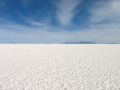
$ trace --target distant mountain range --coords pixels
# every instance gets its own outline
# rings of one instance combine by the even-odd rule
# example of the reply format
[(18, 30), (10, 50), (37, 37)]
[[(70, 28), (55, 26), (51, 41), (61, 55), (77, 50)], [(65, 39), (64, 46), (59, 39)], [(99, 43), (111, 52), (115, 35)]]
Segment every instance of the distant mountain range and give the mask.
[(65, 42), (61, 44), (120, 44), (120, 43), (113, 43), (115, 42), (111, 43), (99, 43), (88, 41), (82, 41), (78, 42)]
[(65, 42), (62, 44), (96, 44), (98, 43), (87, 41), (88, 42), (82, 41), (78, 42)]

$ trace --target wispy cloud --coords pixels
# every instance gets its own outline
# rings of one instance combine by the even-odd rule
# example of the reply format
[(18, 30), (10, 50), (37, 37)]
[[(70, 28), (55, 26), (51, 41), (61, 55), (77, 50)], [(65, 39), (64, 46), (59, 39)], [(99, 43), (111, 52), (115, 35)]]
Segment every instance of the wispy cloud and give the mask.
[(111, 22), (114, 23), (118, 22), (117, 23), (119, 22), (120, 24), (120, 18), (119, 20), (120, 16), (120, 9), (119, 11), (120, 5), (120, 0), (101, 0), (103, 1), (98, 1), (98, 3), (96, 3), (96, 4), (91, 11), (92, 17), (91, 15), (90, 20), (93, 22), (98, 22), (96, 23), (102, 22), (109, 21), (109, 23)]
[(80, 3), (81, 0), (60, 0), (57, 5), (57, 13), (56, 11), (57, 15), (57, 18), (60, 24), (65, 25), (69, 24), (70, 22), (71, 24), (71, 21), (75, 14), (74, 9), (75, 11), (76, 6)]
[(67, 42), (71, 42), (88, 41), (100, 43), (120, 43), (120, 32), (119, 28), (120, 28), (119, 24), (113, 24), (101, 25), (93, 26), (89, 28), (81, 30), (75, 30), (71, 32), (70, 32), (66, 30), (60, 30), (60, 28), (59, 27), (57, 32), (51, 31), (52, 30), (55, 28), (51, 27), (46, 27), (48, 26), (42, 27), (31, 27), (14, 23), (10, 22), (3, 24), (0, 26), (0, 42), (2, 43), (6, 42), (9, 43), (13, 42), (14, 43), (56, 43)]
[[(54, 16), (52, 19), (52, 17), (48, 15), (44, 17), (44, 14), (43, 17), (36, 18), (36, 14), (35, 16), (34, 13), (26, 13), (31, 11), (22, 12), (22, 10), (17, 10), (19, 11), (15, 13), (17, 14), (14, 20), (12, 20), (6, 17), (0, 17), (0, 43), (5, 43), (3, 42), (12, 43), (10, 42), (19, 43), (54, 43), (69, 42), (73, 42), (88, 41), (100, 43), (120, 43), (120, 9), (119, 11), (120, 5), (120, 1), (118, 0), (104, 0), (96, 1), (98, 2), (94, 5), (93, 3), (93, 8), (87, 8), (92, 11), (90, 11), (91, 16), (90, 16), (83, 11), (82, 15), (88, 15), (89, 19), (88, 22), (86, 20), (85, 23), (88, 23), (91, 25), (88, 29), (87, 25), (83, 27), (85, 27), (86, 28), (77, 27), (77, 31), (75, 28), (72, 28), (72, 20), (74, 18), (76, 9), (80, 9), (76, 7), (81, 4), (81, 0), (59, 0), (59, 2), (54, 4), (56, 4), (56, 17), (61, 26), (55, 26), (51, 24), (57, 22), (54, 22)], [(30, 2), (30, 0), (23, 0), (23, 3)], [(8, 13), (9, 17), (11, 17), (10, 13)], [(69, 30), (67, 29), (71, 28), (73, 29)], [(14, 9), (15, 8), (11, 8), (10, 10)], [(83, 9), (84, 9), (84, 7), (80, 7)], [(86, 0), (85, 1), (84, 3), (86, 3)], [(42, 8), (42, 7), (43, 6), (39, 7)], [(32, 9), (30, 8), (29, 8), (30, 10)], [(42, 12), (43, 11), (39, 12), (42, 13)], [(44, 12), (44, 7), (43, 10)], [(90, 23), (89, 21), (90, 19)]]
[(49, 26), (49, 22), (51, 22), (47, 19), (39, 20), (38, 21), (30, 19), (30, 18), (26, 19), (25, 21), (23, 21), (31, 26), (38, 27), (42, 27), (45, 26), (43, 27), (47, 26), (45, 27)]
[(90, 21), (91, 24), (95, 26), (92, 27), (97, 27), (92, 29), (96, 31), (93, 32), (93, 36), (97, 35), (99, 35), (95, 37), (99, 40), (97, 41), (106, 42), (119, 42), (120, 44), (120, 39), (119, 41), (120, 35), (120, 12), (119, 7), (120, 9), (120, 0), (100, 0), (102, 1), (98, 1), (93, 7), (90, 12), (91, 12)]
[(24, 15), (24, 14), (18, 11), (17, 14), (20, 19), (25, 23), (31, 26), (38, 27), (45, 26), (49, 25), (50, 21), (50, 18), (46, 17), (48, 18), (37, 19), (34, 19), (34, 15), (32, 18), (29, 14), (29, 17), (28, 15)]
[(38, 27), (43, 26), (44, 26), (48, 23), (44, 22), (36, 21), (32, 20), (34, 21), (30, 20), (27, 22), (32, 26), (40, 26)]

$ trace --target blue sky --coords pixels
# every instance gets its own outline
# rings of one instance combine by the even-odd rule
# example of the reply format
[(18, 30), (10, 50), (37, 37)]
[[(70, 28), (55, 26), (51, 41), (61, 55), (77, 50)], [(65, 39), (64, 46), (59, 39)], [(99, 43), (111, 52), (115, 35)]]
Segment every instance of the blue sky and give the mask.
[(52, 43), (73, 42), (78, 42), (83, 41), (88, 42), (88, 41), (92, 42), (101, 43), (120, 43), (120, 9), (119, 11), (120, 5), (120, 0), (0, 0), (0, 43)]

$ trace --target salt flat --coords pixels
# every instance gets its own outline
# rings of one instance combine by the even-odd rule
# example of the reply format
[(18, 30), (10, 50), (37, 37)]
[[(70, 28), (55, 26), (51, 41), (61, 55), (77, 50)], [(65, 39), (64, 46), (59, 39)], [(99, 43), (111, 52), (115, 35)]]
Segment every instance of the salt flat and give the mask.
[(120, 90), (120, 45), (106, 45), (76, 45), (72, 45), (48, 44), (32, 44), (34, 45), (26, 44), (1, 44), (0, 47), (0, 90)]

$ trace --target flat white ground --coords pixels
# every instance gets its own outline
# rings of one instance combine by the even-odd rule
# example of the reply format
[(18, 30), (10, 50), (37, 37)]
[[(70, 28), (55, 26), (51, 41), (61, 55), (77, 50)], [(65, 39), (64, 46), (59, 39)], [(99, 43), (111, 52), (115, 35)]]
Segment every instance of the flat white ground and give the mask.
[(0, 90), (120, 90), (120, 45), (56, 45), (43, 45), (28, 45), (21, 45), (17, 44), (13, 45), (7, 45), (1, 44), (0, 47)]

